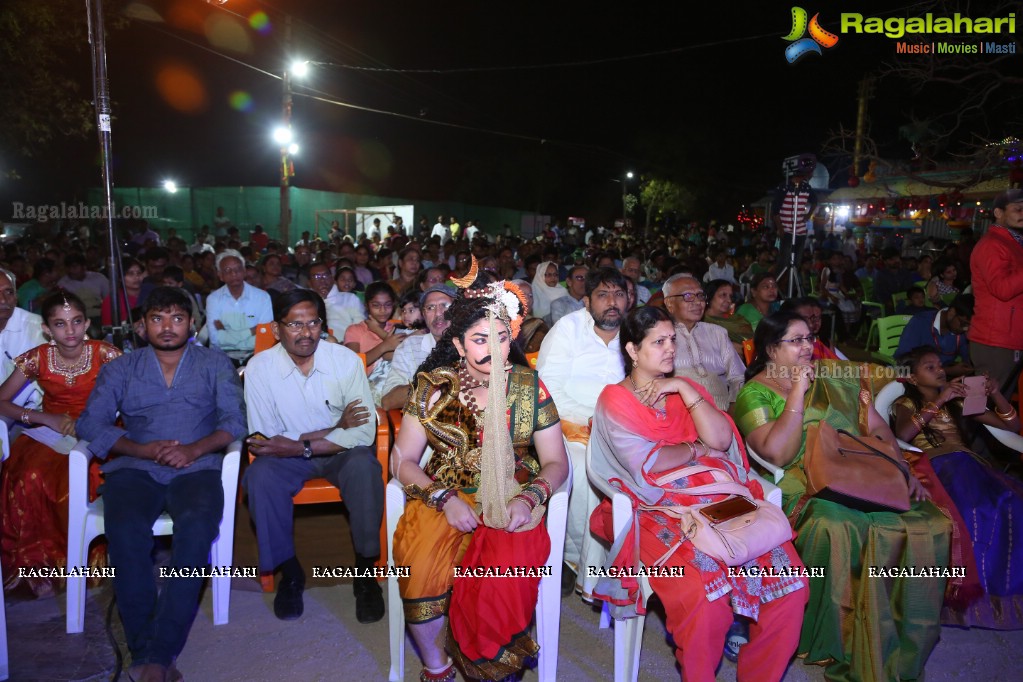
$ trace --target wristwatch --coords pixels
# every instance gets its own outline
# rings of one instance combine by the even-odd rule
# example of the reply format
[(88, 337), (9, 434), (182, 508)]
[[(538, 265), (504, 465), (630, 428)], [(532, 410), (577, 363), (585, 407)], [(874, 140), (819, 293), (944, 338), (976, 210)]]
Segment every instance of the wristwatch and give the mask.
[(313, 456), (313, 451), (310, 440), (304, 440), (302, 441), (304, 448), (302, 453), (302, 457), (307, 460), (311, 459)]

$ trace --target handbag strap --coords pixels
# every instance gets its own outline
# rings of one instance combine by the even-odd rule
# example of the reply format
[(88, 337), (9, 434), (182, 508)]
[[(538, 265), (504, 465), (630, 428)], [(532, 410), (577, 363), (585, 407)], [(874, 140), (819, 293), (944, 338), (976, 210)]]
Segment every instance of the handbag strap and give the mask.
[(843, 448), (839, 448), (839, 452), (852, 452), (863, 455), (876, 457), (892, 464), (898, 469), (905, 479), (908, 485), (910, 475), (905, 461), (900, 462), (884, 453), (880, 450), (865, 442), (855, 435), (845, 430), (837, 430), (838, 433), (849, 437), (867, 449), (866, 451), (853, 451)]
[(860, 433), (869, 433), (869, 401), (872, 395), (870, 378), (870, 368), (869, 363), (863, 362), (860, 366), (860, 391), (858, 397), (859, 408), (858, 413), (858, 417)]
[(718, 478), (725, 476), (726, 480), (720, 480), (707, 484), (685, 488), (683, 492), (688, 495), (694, 496), (719, 494), (744, 496), (751, 500), (754, 499), (749, 490), (743, 485), (731, 479), (730, 475), (723, 470), (705, 465), (691, 465), (671, 472), (654, 479), (655, 484), (659, 486), (686, 477), (692, 476), (701, 473), (710, 473)]

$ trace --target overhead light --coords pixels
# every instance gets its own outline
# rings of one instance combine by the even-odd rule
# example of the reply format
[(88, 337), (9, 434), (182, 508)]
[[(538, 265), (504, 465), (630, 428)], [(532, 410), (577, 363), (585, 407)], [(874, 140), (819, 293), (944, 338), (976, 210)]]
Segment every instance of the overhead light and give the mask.
[(178, 188), (176, 184), (173, 180), (167, 180), (163, 181), (163, 188), (168, 192), (173, 194), (177, 192)]
[(273, 133), (273, 139), (283, 147), (290, 144), (293, 138), (292, 132), (290, 128), (281, 126), (275, 129)]

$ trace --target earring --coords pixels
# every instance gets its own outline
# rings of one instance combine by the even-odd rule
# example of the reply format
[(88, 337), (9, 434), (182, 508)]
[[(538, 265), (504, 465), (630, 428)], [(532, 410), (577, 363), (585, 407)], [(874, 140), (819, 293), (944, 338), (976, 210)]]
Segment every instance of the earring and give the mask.
[(466, 360), (465, 356), (461, 356), (459, 361), (459, 365), (462, 369), (466, 367)]
[(49, 342), (50, 347), (51, 346), (55, 346), (56, 344), (55, 339), (51, 338)]

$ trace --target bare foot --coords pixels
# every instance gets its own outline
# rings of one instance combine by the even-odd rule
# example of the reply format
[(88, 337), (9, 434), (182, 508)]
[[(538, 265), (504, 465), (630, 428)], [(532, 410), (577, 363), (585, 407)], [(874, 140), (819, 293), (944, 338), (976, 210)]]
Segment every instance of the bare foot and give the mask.
[(168, 682), (167, 667), (154, 663), (148, 663), (134, 666), (129, 670), (129, 678), (134, 682)]

